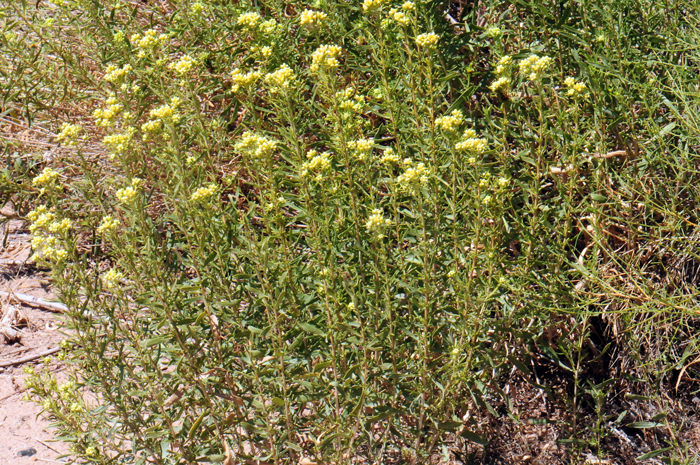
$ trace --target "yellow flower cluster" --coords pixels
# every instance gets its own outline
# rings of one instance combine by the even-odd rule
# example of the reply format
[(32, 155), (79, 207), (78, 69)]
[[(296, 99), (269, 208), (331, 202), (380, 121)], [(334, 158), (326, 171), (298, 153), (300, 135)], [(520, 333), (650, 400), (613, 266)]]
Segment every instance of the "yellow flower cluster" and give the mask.
[(253, 52), (259, 52), (262, 56), (265, 59), (269, 58), (272, 54), (273, 49), (269, 46), (263, 46), (261, 47), (252, 47), (251, 50)]
[(331, 168), (331, 152), (324, 152), (319, 154), (316, 150), (310, 150), (307, 154), (307, 159), (310, 160), (302, 165), (302, 176), (307, 176), (311, 172), (318, 172), (316, 179), (318, 181), (322, 180), (322, 172), (326, 171)]
[(173, 107), (167, 104), (165, 104), (149, 111), (150, 118), (164, 120), (169, 120), (171, 119), (177, 122), (178, 118)]
[(49, 167), (48, 167), (43, 170), (40, 174), (33, 178), (32, 183), (34, 185), (38, 185), (38, 186), (51, 184), (58, 178), (59, 174), (58, 172)]
[(93, 113), (93, 117), (97, 125), (102, 127), (111, 126), (114, 122), (115, 117), (123, 110), (123, 105), (117, 103), (116, 97), (112, 96), (105, 101), (107, 106), (102, 109), (96, 109)]
[(234, 145), (234, 149), (238, 152), (257, 160), (263, 160), (269, 157), (274, 151), (277, 148), (278, 142), (254, 133), (250, 131), (246, 131), (238, 142)]
[[(410, 17), (404, 11), (400, 11), (396, 9), (391, 9), (388, 14), (389, 18), (393, 19), (395, 21), (403, 26), (406, 26), (410, 24)], [(411, 2), (406, 2), (409, 3)]]
[(510, 88), (511, 82), (511, 78), (503, 76), (494, 81), (489, 85), (489, 89), (493, 92), (500, 92), (507, 93)]
[(392, 224), (391, 220), (384, 218), (384, 214), (382, 209), (373, 209), (372, 213), (365, 224), (367, 231), (379, 239), (385, 237), (383, 233), (384, 229)]
[(443, 116), (436, 119), (435, 124), (442, 130), (448, 132), (454, 132), (458, 130), (460, 126), (464, 123), (464, 115), (460, 110), (456, 109), (451, 112), (450, 115)]
[(118, 221), (110, 215), (106, 215), (102, 220), (102, 221), (96, 230), (98, 234), (103, 235), (108, 234), (115, 231), (119, 225)]
[(258, 13), (252, 12), (248, 12), (240, 15), (237, 19), (237, 24), (247, 30), (253, 30), (262, 22), (262, 18)]
[(82, 129), (82, 127), (78, 125), (68, 123), (64, 123), (61, 128), (61, 131), (58, 135), (56, 139), (57, 142), (64, 142), (68, 146), (74, 146), (77, 140), (79, 134)]
[[(467, 129), (462, 136), (463, 140), (459, 142), (455, 145), (455, 149), (462, 152), (468, 152), (474, 155), (483, 154), (488, 148), (487, 140), (484, 138), (478, 138), (476, 132), (472, 129)], [(473, 157), (468, 160), (472, 163), (476, 160)]]
[(484, 188), (486, 188), (490, 186), (492, 174), (488, 172), (484, 172), (484, 174), (483, 172), (479, 181), (479, 187)]
[(361, 113), (366, 110), (366, 103), (365, 96), (361, 95), (354, 95), (354, 91), (351, 87), (336, 93), (336, 97), (339, 102), (339, 107), (341, 111), (348, 112)]
[(103, 79), (109, 82), (116, 83), (122, 82), (132, 69), (131, 65), (127, 64), (120, 68), (119, 68), (114, 65), (109, 65), (106, 69), (106, 73)]
[(136, 34), (132, 35), (131, 40), (132, 44), (139, 48), (143, 50), (147, 50), (151, 49), (155, 47), (161, 43), (166, 41), (169, 37), (165, 34), (159, 34), (154, 28), (149, 30), (145, 31), (144, 35)]
[(405, 159), (404, 164), (406, 167), (405, 171), (397, 178), (397, 182), (400, 188), (410, 191), (414, 191), (418, 186), (425, 185), (428, 180), (428, 171), (424, 163), (419, 163), (414, 165), (413, 161), (409, 159)]
[(294, 86), (295, 80), (295, 76), (293, 71), (287, 64), (282, 64), (277, 70), (265, 76), (265, 82), (269, 85), (272, 92), (279, 93), (287, 91)]
[(238, 92), (241, 87), (250, 87), (259, 80), (262, 76), (261, 72), (257, 70), (245, 72), (237, 68), (232, 72), (232, 80), (234, 84), (232, 87), (232, 92)]
[(126, 40), (126, 36), (124, 32), (120, 30), (115, 33), (113, 39), (115, 44), (121, 45), (125, 44)]
[(146, 132), (150, 133), (154, 133), (160, 130), (162, 126), (162, 121), (160, 120), (153, 120), (149, 121), (145, 122), (147, 123), (142, 124), (141, 129)]
[(169, 69), (174, 70), (177, 74), (181, 75), (185, 75), (192, 69), (196, 62), (191, 56), (187, 55), (183, 55), (177, 62), (170, 63), (168, 66)]
[(268, 35), (268, 36), (272, 34), (277, 30), (279, 26), (278, 24), (274, 19), (270, 19), (270, 20), (265, 21), (260, 24), (260, 30), (263, 34)]
[(47, 227), (54, 219), (54, 214), (48, 210), (45, 205), (41, 205), (34, 210), (28, 213), (27, 217), (32, 223), (29, 228), (32, 233), (35, 229)]
[(539, 80), (547, 69), (552, 64), (552, 59), (549, 57), (539, 57), (533, 54), (528, 57), (519, 63), (519, 68), (522, 75), (527, 75), (530, 80), (533, 81)]
[(363, 5), (363, 12), (365, 13), (369, 13), (379, 9), (386, 3), (387, 3), (387, 0), (364, 0)]
[(313, 73), (322, 68), (334, 69), (338, 67), (339, 63), (337, 59), (340, 55), (342, 51), (341, 47), (337, 45), (322, 45), (313, 52), (312, 57), (312, 62), (310, 69)]
[(102, 143), (111, 150), (110, 158), (112, 158), (116, 155), (125, 153), (129, 147), (129, 143), (136, 131), (136, 129), (132, 127), (127, 127), (124, 132), (112, 134), (104, 137)]
[(417, 36), (415, 40), (418, 46), (425, 48), (434, 48), (437, 44), (439, 37), (436, 33), (432, 32), (428, 33), (424, 33)]
[(116, 288), (124, 277), (123, 273), (113, 268), (106, 273), (102, 277), (102, 281), (103, 285), (107, 288), (112, 289)]
[(66, 249), (62, 247), (60, 242), (56, 237), (50, 236), (37, 235), (31, 240), (32, 247), (35, 251), (31, 258), (31, 261), (43, 260), (56, 263), (62, 263), (67, 259), (68, 253)]
[(47, 231), (51, 233), (63, 235), (71, 228), (71, 224), (70, 220), (66, 219), (59, 221), (55, 220), (55, 215), (47, 209), (45, 205), (37, 207), (34, 211), (29, 212), (28, 218), (32, 223), (29, 228), (31, 232), (34, 236), (31, 242), (32, 247), (35, 251), (31, 259), (32, 261), (43, 260), (58, 263), (65, 261), (68, 256), (67, 250), (61, 245), (61, 241), (56, 237), (46, 233)]
[(486, 29), (485, 34), (486, 36), (491, 38), (494, 39), (498, 39), (503, 36), (503, 31), (497, 26), (493, 25)]
[(312, 28), (316, 28), (321, 26), (325, 22), (327, 18), (327, 14), (324, 12), (310, 10), (306, 9), (301, 14), (300, 18), (300, 22), (301, 26)]
[(116, 196), (121, 203), (125, 204), (130, 203), (135, 199), (137, 195), (137, 191), (134, 187), (128, 186), (128, 187), (120, 189), (116, 191)]
[(217, 194), (219, 188), (216, 184), (211, 183), (207, 186), (203, 186), (199, 188), (191, 195), (190, 200), (193, 202), (203, 202)]
[(56, 234), (63, 235), (71, 229), (72, 225), (71, 221), (65, 217), (62, 221), (54, 221), (49, 224), (48, 228), (50, 232)]
[(500, 76), (505, 74), (509, 69), (513, 62), (512, 57), (508, 55), (504, 55), (506, 56), (501, 57), (495, 69), (496, 74)]
[(191, 5), (190, 10), (194, 15), (200, 15), (204, 10), (205, 9), (204, 5), (200, 2), (196, 2)]
[(141, 125), (141, 129), (145, 132), (150, 133), (154, 133), (160, 130), (165, 122), (169, 122), (178, 123), (181, 119), (181, 115), (175, 111), (175, 107), (181, 104), (181, 99), (177, 97), (171, 98), (171, 104), (164, 104), (149, 111), (149, 115), (152, 119)]
[(138, 193), (138, 188), (143, 184), (143, 180), (138, 178), (134, 178), (131, 183), (131, 185), (121, 189), (117, 190), (115, 194), (121, 204), (128, 204), (133, 202), (136, 198)]
[(391, 147), (385, 149), (382, 156), (379, 161), (380, 161), (380, 163), (388, 165), (392, 165), (398, 163), (400, 160), (398, 156)]
[(366, 160), (370, 154), (373, 148), (374, 144), (374, 140), (370, 138), (368, 139), (364, 138), (357, 140), (348, 142), (347, 146), (352, 152), (353, 156), (360, 160)]
[(414, 3), (410, 1), (407, 1), (402, 4), (401, 8), (406, 11), (415, 11), (415, 5)]
[(576, 97), (583, 93), (586, 89), (586, 83), (576, 81), (573, 77), (567, 77), (564, 82), (568, 89), (567, 91), (567, 95), (572, 97)]

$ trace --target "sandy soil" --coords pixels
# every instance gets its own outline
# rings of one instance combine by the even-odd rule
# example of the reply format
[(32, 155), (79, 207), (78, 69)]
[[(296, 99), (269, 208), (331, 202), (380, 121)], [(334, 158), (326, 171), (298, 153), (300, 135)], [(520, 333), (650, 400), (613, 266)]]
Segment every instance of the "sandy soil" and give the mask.
[[(63, 463), (59, 457), (67, 452), (67, 445), (59, 442), (53, 442), (53, 437), (48, 421), (41, 418), (39, 405), (22, 401), (25, 389), (24, 380), (27, 376), (23, 371), (24, 366), (32, 364), (38, 369), (44, 368), (40, 359), (8, 366), (2, 366), (57, 346), (62, 337), (57, 327), (58, 315), (42, 309), (27, 306), (0, 294), (0, 313), (4, 314), (9, 304), (18, 307), (27, 324), (17, 326), (21, 333), (20, 342), (8, 343), (0, 335), (0, 464)], [(29, 258), (30, 246), (30, 237), (20, 221), (11, 221), (0, 227), (0, 291), (20, 293), (51, 300), (53, 296), (48, 274), (25, 262)], [(60, 361), (53, 360), (49, 366), (51, 371), (59, 374), (64, 367)], [(1, 243), (7, 233), (6, 247)]]

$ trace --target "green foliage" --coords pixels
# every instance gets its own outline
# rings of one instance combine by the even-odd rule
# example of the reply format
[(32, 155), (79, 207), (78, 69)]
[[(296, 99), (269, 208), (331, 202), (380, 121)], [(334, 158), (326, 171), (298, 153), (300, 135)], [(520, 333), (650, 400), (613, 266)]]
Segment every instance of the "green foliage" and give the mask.
[[(33, 197), (38, 205), (29, 215), (37, 260), (51, 264), (62, 299), (69, 307), (65, 358), (74, 371), (68, 388), (41, 374), (30, 385), (79, 459), (90, 463), (189, 463), (226, 460), (295, 463), (304, 457), (327, 463), (380, 462), (386, 451), (398, 451), (414, 462), (422, 462), (448, 439), (486, 445), (490, 439), (479, 418), (511, 410), (502, 382), (515, 371), (554, 397), (533, 370), (535, 353), (572, 379), (565, 434), (573, 448), (599, 450), (606, 431), (605, 402), (611, 391), (609, 379), (590, 379), (591, 369), (611, 355), (639, 357), (626, 376), (664, 385), (673, 366), (685, 366), (698, 348), (688, 335), (696, 321), (695, 284), (686, 271), (698, 257), (687, 242), (696, 236), (697, 162), (694, 76), (685, 64), (696, 63), (694, 6), (669, 8), (653, 2), (486, 3), (483, 10), (461, 9), (451, 27), (441, 1), (392, 4), (388, 1), (292, 3), (170, 2), (170, 6), (141, 6), (125, 1), (65, 0), (37, 8), (13, 2), (4, 6), (2, 105), (30, 121), (51, 116), (62, 150), (52, 169), (4, 176), (21, 189), (6, 191), (16, 203)], [(596, 348), (592, 327), (606, 321), (617, 335)], [(587, 402), (598, 418), (582, 428), (577, 416)]]

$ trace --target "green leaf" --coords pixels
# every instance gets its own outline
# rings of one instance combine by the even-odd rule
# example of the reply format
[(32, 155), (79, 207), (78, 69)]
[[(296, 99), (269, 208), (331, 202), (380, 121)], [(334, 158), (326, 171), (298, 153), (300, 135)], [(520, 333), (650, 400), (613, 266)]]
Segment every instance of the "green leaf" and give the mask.
[(189, 431), (188, 435), (188, 439), (192, 439), (193, 438), (195, 433), (199, 428), (206, 414), (206, 410), (204, 410), (193, 424)]
[(466, 430), (460, 433), (460, 435), (466, 439), (477, 444), (484, 446), (486, 446), (488, 443), (487, 439), (473, 432)]
[(160, 335), (153, 338), (148, 339), (142, 343), (142, 347), (146, 348), (151, 347), (162, 344), (163, 343), (169, 339), (169, 336), (164, 335)]
[(299, 323), (299, 325), (304, 331), (317, 335), (322, 336), (326, 336), (326, 333), (316, 326), (313, 325), (309, 323)]
[(448, 431), (454, 431), (463, 426), (463, 422), (452, 421), (448, 422), (439, 423), (438, 428), (439, 430)]
[(634, 422), (627, 425), (626, 426), (630, 428), (643, 429), (660, 427), (665, 426), (664, 424), (653, 422), (646, 421), (642, 421), (640, 422)]
[(668, 451), (671, 450), (671, 446), (666, 448), (660, 449), (646, 453), (641, 456), (637, 457), (636, 460), (641, 461), (642, 461), (657, 457), (663, 453)]

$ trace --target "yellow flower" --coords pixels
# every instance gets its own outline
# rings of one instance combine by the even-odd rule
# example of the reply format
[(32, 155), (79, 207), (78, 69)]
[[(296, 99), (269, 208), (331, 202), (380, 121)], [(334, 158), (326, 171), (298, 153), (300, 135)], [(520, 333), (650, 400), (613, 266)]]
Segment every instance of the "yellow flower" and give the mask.
[(311, 172), (320, 172), (317, 176), (317, 180), (321, 181), (322, 177), (321, 173), (331, 168), (331, 152), (324, 152), (320, 154), (315, 150), (310, 150), (307, 154), (307, 159), (310, 160), (302, 165), (302, 176), (307, 176)]
[(397, 178), (397, 182), (400, 188), (411, 192), (415, 192), (419, 186), (427, 184), (428, 178), (428, 171), (424, 163), (419, 163), (414, 166), (411, 160), (410, 159), (403, 161), (407, 166), (406, 170)]
[(257, 135), (250, 131), (246, 131), (238, 142), (234, 145), (234, 149), (238, 152), (258, 160), (263, 160), (269, 157), (274, 151), (277, 148), (278, 142), (267, 138), (263, 136)]
[(118, 198), (119, 202), (123, 204), (127, 204), (133, 202), (136, 197), (138, 193), (136, 187), (131, 186), (116, 190), (116, 197)]
[(82, 127), (78, 125), (68, 123), (64, 123), (61, 128), (61, 131), (56, 138), (57, 142), (64, 141), (67, 146), (74, 146)]
[(144, 35), (136, 34), (131, 37), (131, 40), (134, 45), (139, 48), (144, 52), (153, 48), (160, 44), (168, 39), (168, 36), (165, 34), (160, 34), (155, 30), (152, 29), (145, 31)]
[(469, 138), (457, 143), (454, 148), (459, 151), (464, 151), (479, 154), (484, 152), (488, 149), (487, 140), (482, 138)]
[(32, 183), (34, 185), (46, 185), (51, 184), (59, 177), (59, 173), (51, 168), (47, 167), (37, 176), (33, 178)]
[(410, 23), (410, 19), (408, 15), (404, 12), (393, 9), (389, 12), (389, 16), (395, 21), (403, 26), (408, 26)]
[(103, 218), (101, 223), (97, 229), (97, 233), (102, 235), (110, 233), (116, 230), (120, 223), (110, 215), (108, 215)]
[(109, 65), (106, 70), (106, 73), (103, 80), (114, 83), (119, 83), (123, 81), (132, 69), (131, 65), (125, 64), (123, 67), (119, 68), (114, 65)]
[(325, 22), (327, 18), (327, 14), (324, 12), (310, 10), (306, 9), (301, 13), (300, 18), (300, 25), (310, 28), (316, 28), (321, 26)]
[(190, 200), (194, 202), (203, 202), (212, 197), (218, 192), (218, 186), (212, 183), (207, 186), (200, 187), (191, 195)]
[(551, 64), (553, 60), (549, 57), (539, 57), (533, 54), (528, 57), (519, 63), (520, 72), (524, 75), (528, 75), (529, 79), (533, 81), (539, 80), (547, 69)]
[(249, 12), (240, 15), (237, 19), (237, 24), (242, 27), (246, 30), (254, 30), (262, 21), (262, 17), (257, 13), (253, 12)]
[(149, 115), (150, 113), (151, 118), (165, 120), (172, 119), (175, 113), (174, 110), (171, 106), (166, 104), (151, 110), (150, 109)]
[(490, 84), (489, 89), (494, 92), (499, 92), (507, 93), (510, 87), (511, 83), (511, 79), (507, 77), (501, 77)]
[(428, 33), (424, 33), (417, 36), (415, 40), (418, 45), (423, 48), (434, 48), (437, 44), (439, 37), (436, 33), (432, 32)]
[(363, 12), (365, 13), (369, 13), (379, 9), (386, 3), (386, 0), (364, 0), (363, 5)]
[(109, 135), (104, 137), (102, 142), (106, 146), (111, 149), (110, 158), (114, 158), (114, 155), (124, 153), (129, 147), (129, 143), (136, 131), (136, 129), (132, 127), (127, 127), (123, 133), (117, 133)]
[(142, 124), (141, 129), (145, 132), (154, 133), (160, 130), (162, 126), (162, 121), (160, 120), (152, 120)]
[(231, 77), (234, 84), (233, 91), (236, 92), (242, 87), (250, 87), (259, 80), (262, 76), (262, 72), (256, 70), (248, 72), (247, 73), (237, 68), (233, 70)]
[(565, 86), (568, 87), (567, 95), (572, 97), (576, 97), (583, 93), (586, 89), (586, 84), (582, 82), (578, 82), (572, 77), (567, 77), (564, 81)]
[(353, 156), (360, 160), (366, 160), (371, 153), (374, 146), (374, 140), (371, 138), (368, 139), (365, 138), (357, 140), (348, 142), (347, 146), (352, 152)]
[(177, 62), (171, 63), (168, 66), (169, 69), (174, 70), (177, 74), (182, 75), (186, 74), (192, 69), (196, 62), (193, 58), (188, 55), (183, 55)]
[(491, 26), (485, 31), (485, 35), (493, 39), (498, 39), (503, 36), (503, 31), (497, 26), (493, 25), (495, 26)]
[(102, 277), (102, 281), (104, 286), (111, 289), (116, 287), (124, 277), (123, 273), (113, 268), (112, 268)]
[(380, 163), (388, 165), (392, 165), (398, 163), (400, 159), (399, 158), (396, 154), (392, 148), (389, 148), (385, 149), (381, 158), (380, 159)]
[(65, 234), (72, 226), (71, 221), (65, 217), (62, 221), (55, 221), (50, 224), (48, 228), (50, 232), (61, 235)]
[(449, 116), (443, 116), (436, 119), (435, 122), (436, 126), (442, 130), (448, 132), (453, 132), (457, 131), (464, 121), (464, 116), (460, 110), (453, 110)]
[(199, 15), (203, 12), (205, 7), (204, 6), (201, 2), (196, 2), (191, 5), (190, 10), (194, 15)]
[(293, 71), (287, 64), (282, 64), (277, 70), (272, 73), (270, 73), (265, 76), (265, 81), (273, 92), (283, 92), (288, 90), (295, 84), (295, 76)]
[(384, 218), (383, 209), (374, 209), (365, 224), (365, 226), (368, 232), (373, 235), (380, 239), (384, 237), (383, 232), (386, 227), (392, 224), (391, 220)]
[(312, 55), (312, 63), (310, 67), (311, 72), (315, 72), (322, 68), (334, 69), (338, 67), (339, 63), (337, 59), (340, 55), (342, 51), (341, 47), (337, 45), (321, 45)]

